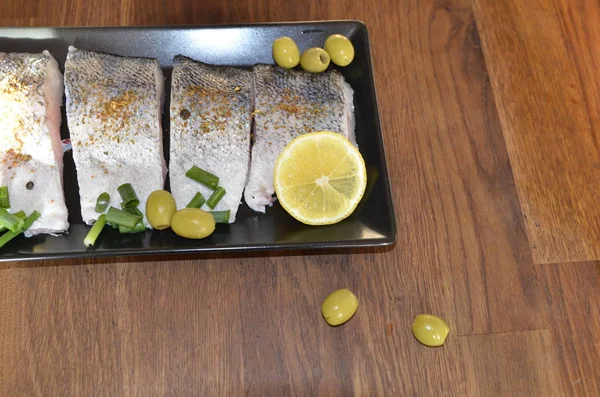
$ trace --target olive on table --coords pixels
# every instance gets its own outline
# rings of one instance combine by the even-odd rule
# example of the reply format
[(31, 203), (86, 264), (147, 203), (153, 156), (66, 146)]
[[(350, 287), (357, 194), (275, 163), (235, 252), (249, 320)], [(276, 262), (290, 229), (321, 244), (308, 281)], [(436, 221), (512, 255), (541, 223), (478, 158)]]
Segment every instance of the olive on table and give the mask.
[(328, 37), (325, 42), (324, 49), (330, 55), (331, 60), (334, 64), (339, 66), (344, 67), (348, 65), (352, 62), (354, 58), (355, 52), (354, 48), (350, 40), (346, 37), (340, 34), (333, 34)]
[(212, 214), (197, 208), (186, 208), (175, 212), (171, 221), (171, 228), (179, 236), (191, 239), (202, 239), (212, 234), (215, 229), (215, 220)]
[(277, 65), (283, 68), (290, 69), (295, 67), (299, 64), (300, 60), (300, 53), (299, 49), (294, 40), (289, 37), (280, 37), (274, 41), (272, 48), (273, 57)]
[(330, 56), (323, 48), (314, 47), (306, 50), (302, 55), (300, 60), (300, 64), (303, 70), (314, 73), (319, 73), (325, 71), (329, 65), (330, 61)]
[(413, 334), (418, 341), (426, 346), (435, 347), (443, 345), (449, 333), (450, 329), (444, 320), (436, 316), (428, 314), (420, 314), (414, 320), (411, 329)]
[(176, 205), (175, 200), (169, 191), (162, 190), (156, 190), (149, 195), (146, 204), (146, 215), (151, 226), (155, 229), (162, 230), (170, 227), (172, 218), (176, 211)]
[(356, 312), (358, 307), (358, 299), (349, 289), (339, 289), (330, 294), (323, 302), (321, 308), (322, 314), (328, 324), (332, 326), (340, 325), (351, 319)]

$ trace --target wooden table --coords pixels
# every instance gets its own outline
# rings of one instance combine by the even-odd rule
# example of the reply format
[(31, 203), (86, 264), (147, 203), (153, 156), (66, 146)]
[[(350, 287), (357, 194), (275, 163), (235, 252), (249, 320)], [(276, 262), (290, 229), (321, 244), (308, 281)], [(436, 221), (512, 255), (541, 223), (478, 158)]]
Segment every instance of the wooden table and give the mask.
[[(82, 1), (3, 0), (0, 4), (0, 25), (89, 25), (194, 24), (349, 18), (363, 20), (370, 30), (377, 87), (398, 223), (398, 242), (393, 249), (338, 252), (168, 258), (137, 258), (0, 264), (0, 396), (368, 396), (600, 396), (600, 268), (600, 94), (600, 4), (591, 0), (341, 0), (318, 2), (207, 0), (120, 0)], [(320, 317), (319, 305), (330, 291), (345, 286), (356, 292), (362, 302), (356, 317), (343, 327), (331, 328)], [(447, 319), (453, 329), (445, 347), (434, 349), (421, 346), (409, 333), (413, 316), (427, 311)]]

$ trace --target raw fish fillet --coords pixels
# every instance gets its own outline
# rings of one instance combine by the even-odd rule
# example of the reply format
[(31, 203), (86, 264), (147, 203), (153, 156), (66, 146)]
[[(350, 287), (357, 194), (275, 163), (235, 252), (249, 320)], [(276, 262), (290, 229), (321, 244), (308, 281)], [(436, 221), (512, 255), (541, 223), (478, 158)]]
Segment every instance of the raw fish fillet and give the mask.
[(65, 83), (67, 103), (67, 116), (77, 173), (83, 222), (90, 224), (100, 215), (95, 212), (96, 199), (103, 192), (109, 192), (111, 199), (109, 204), (120, 209), (121, 198), (116, 188), (125, 182), (132, 185), (140, 201), (139, 210), (143, 213), (146, 225), (150, 227), (145, 216), (146, 199), (152, 191), (163, 189), (166, 172), (163, 150), (161, 122), (161, 110), (164, 93), (164, 78), (157, 59), (125, 57), (87, 51), (70, 47), (65, 66)]
[(28, 216), (34, 209), (41, 213), (40, 217), (25, 233), (26, 237), (37, 234), (54, 234), (65, 232), (69, 226), (62, 184), (63, 156), (60, 135), (61, 116), (60, 111), (63, 93), (62, 77), (56, 60), (47, 52), (37, 54), (19, 53), (0, 53), (0, 186), (7, 186), (11, 205), (10, 212), (24, 211)]
[[(230, 223), (234, 222), (247, 178), (250, 158), (250, 135), (253, 92), (251, 71), (237, 68), (208, 65), (178, 55), (174, 60), (172, 83), (170, 113), (171, 121), (169, 170), (171, 191), (175, 198), (178, 208), (184, 208), (199, 190), (207, 200), (213, 191), (185, 176), (186, 172), (194, 165), (212, 173), (220, 178), (219, 183), (227, 192), (214, 210), (230, 210)], [(211, 210), (205, 203), (203, 209)]]
[(256, 211), (265, 212), (265, 206), (272, 204), (274, 191), (273, 180), (274, 167), (279, 154), (291, 140), (300, 135), (311, 132), (327, 130), (342, 134), (355, 144), (353, 104), (353, 92), (340, 73), (334, 70), (318, 74), (284, 69), (268, 65), (256, 65), (253, 70), (255, 89), (254, 143), (252, 151), (250, 171), (244, 194), (244, 198), (249, 207)]

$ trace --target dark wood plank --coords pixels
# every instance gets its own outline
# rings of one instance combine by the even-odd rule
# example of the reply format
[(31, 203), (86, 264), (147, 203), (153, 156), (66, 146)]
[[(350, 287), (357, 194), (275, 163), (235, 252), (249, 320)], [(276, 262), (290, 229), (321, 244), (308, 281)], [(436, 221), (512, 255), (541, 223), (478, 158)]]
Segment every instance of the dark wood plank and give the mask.
[[(496, 100), (522, 206), (526, 228), (534, 258), (538, 264), (600, 259), (600, 192), (592, 186), (600, 184), (600, 160), (598, 148), (598, 118), (595, 114), (600, 97), (597, 87), (598, 65), (588, 54), (598, 53), (599, 47), (598, 41), (589, 40), (586, 34), (597, 35), (597, 27), (600, 22), (600, 5), (594, 1), (539, 0), (529, 1), (514, 0), (510, 1), (476, 0), (474, 2)], [(579, 15), (578, 6), (587, 7), (585, 24)]]
[[(239, 266), (234, 262), (223, 270), (216, 261), (184, 261), (176, 263), (111, 263), (80, 265), (74, 262), (62, 267), (40, 267), (0, 272), (0, 282), (13, 288), (4, 293), (0, 312), (3, 326), (2, 343), (2, 381), (0, 385), (0, 395), (12, 396), (29, 395), (178, 395), (243, 395), (243, 375), (238, 278)], [(20, 280), (6, 279), (7, 275), (20, 276)], [(10, 317), (4, 317), (5, 310), (10, 310)]]
[(460, 342), (461, 346), (464, 350), (464, 362), (468, 369), (467, 396), (486, 396), (490, 395), (507, 396), (566, 396), (561, 380), (559, 362), (554, 349), (555, 343), (549, 330), (529, 332), (473, 336), (462, 338)]
[[(408, 245), (407, 251), (415, 260), (410, 266), (418, 266), (419, 291), (428, 291), (421, 299), (423, 311), (456, 312), (456, 328), (460, 334), (475, 334), (544, 328), (545, 324), (536, 274), (521, 223), (519, 206), (478, 39), (470, 8), (446, 5), (438, 7), (410, 8), (400, 25), (399, 37), (411, 38), (399, 42), (400, 53), (406, 55), (395, 61), (400, 66), (383, 79), (398, 94), (391, 99), (394, 107), (383, 113), (385, 120), (401, 122), (394, 130), (401, 133), (386, 142), (402, 172), (394, 174), (399, 211), (403, 215), (398, 239)], [(442, 286), (452, 291), (439, 292), (439, 278), (453, 281)], [(387, 26), (387, 37), (394, 36), (394, 28)], [(422, 21), (431, 21), (427, 29), (421, 27)], [(387, 54), (375, 52), (376, 59)], [(508, 303), (516, 310), (505, 310)], [(423, 28), (418, 38), (413, 34)], [(436, 275), (435, 279), (423, 275)]]
[(597, 364), (600, 360), (600, 319), (597, 313), (600, 302), (598, 291), (600, 290), (600, 263), (596, 262), (574, 263), (567, 265), (552, 265), (542, 267), (550, 311), (550, 319), (558, 353), (562, 359), (562, 370), (569, 396), (600, 396), (600, 369)]

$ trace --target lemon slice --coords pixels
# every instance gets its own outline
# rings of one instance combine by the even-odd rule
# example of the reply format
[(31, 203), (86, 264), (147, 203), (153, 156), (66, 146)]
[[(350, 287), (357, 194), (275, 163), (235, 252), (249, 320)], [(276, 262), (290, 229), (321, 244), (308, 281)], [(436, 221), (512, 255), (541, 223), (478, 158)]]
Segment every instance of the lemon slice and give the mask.
[(357, 148), (343, 136), (332, 132), (324, 131), (305, 134), (293, 139), (280, 154), (274, 169), (274, 185), (278, 200), (288, 213), (301, 222), (311, 225), (324, 225), (336, 223), (348, 217), (356, 208), (364, 193), (367, 179), (364, 161)]

